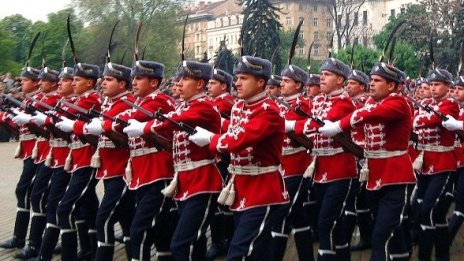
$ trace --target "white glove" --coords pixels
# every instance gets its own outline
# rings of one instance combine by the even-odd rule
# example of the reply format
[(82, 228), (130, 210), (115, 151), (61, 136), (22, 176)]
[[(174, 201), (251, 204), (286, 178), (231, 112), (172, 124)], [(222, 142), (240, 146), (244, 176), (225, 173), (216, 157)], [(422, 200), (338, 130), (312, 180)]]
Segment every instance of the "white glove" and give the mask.
[(459, 130), (463, 130), (463, 121), (456, 120), (453, 116), (449, 115), (447, 115), (445, 116), (449, 119), (445, 121), (442, 121), (442, 126), (447, 129), (451, 131)]
[(129, 125), (123, 129), (123, 132), (127, 134), (130, 137), (138, 137), (142, 135), (146, 124), (138, 121), (134, 119), (131, 119), (128, 121)]
[(21, 112), (18, 111), (17, 115), (12, 119), (15, 124), (21, 125), (29, 123), (31, 119), (31, 116), (32, 115)]
[(201, 147), (205, 146), (209, 144), (211, 140), (211, 137), (215, 134), (203, 128), (197, 126), (196, 128), (195, 126), (196, 133), (192, 135), (189, 136), (188, 139), (197, 145)]
[(65, 132), (69, 133), (73, 131), (75, 121), (69, 119), (63, 116), (59, 119), (61, 119), (61, 121), (55, 124), (55, 128), (56, 127)]
[(294, 131), (295, 127), (295, 125), (296, 121), (294, 120), (285, 120), (285, 132), (287, 133), (293, 131)]
[(46, 115), (38, 111), (37, 111), (34, 116), (31, 117), (31, 121), (35, 123), (36, 125), (40, 126), (44, 125), (45, 121), (46, 121), (47, 117)]
[(328, 120), (324, 120), (324, 126), (323, 126), (318, 129), (319, 133), (329, 137), (335, 136), (337, 134), (342, 132), (342, 130), (340, 126), (340, 122), (339, 121), (333, 122)]
[(97, 118), (93, 118), (90, 123), (85, 124), (84, 127), (85, 131), (90, 134), (97, 136), (98, 136), (105, 131), (104, 130), (102, 126), (102, 122), (101, 120)]

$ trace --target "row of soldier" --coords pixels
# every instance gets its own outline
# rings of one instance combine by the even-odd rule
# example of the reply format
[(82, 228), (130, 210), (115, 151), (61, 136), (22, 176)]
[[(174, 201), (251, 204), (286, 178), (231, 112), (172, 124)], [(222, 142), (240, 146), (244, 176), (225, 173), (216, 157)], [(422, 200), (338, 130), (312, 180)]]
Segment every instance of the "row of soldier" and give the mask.
[[(24, 103), (5, 96), (5, 104), (19, 107), (3, 107), (2, 124), (19, 129), (20, 148), (16, 156), (24, 160), (24, 168), (17, 186), (18, 208), (13, 238), (2, 245), (8, 248), (25, 247), (16, 257), (50, 260), (60, 234), (63, 260), (77, 260), (77, 233), (83, 258), (112, 261), (115, 241), (114, 223), (121, 223), (128, 259), (149, 261), (151, 246), (155, 244), (158, 260), (202, 260), (207, 256), (205, 231), (211, 224), (213, 247), (227, 249), (227, 260), (248, 259), (283, 259), (290, 231), (294, 234), (298, 256), (302, 260), (313, 260), (311, 228), (308, 215), (318, 212), (319, 260), (349, 260), (351, 238), (357, 218), (360, 228), (372, 224), (372, 231), (362, 239), (372, 246), (371, 260), (408, 260), (412, 252), (407, 217), (418, 216), (419, 259), (429, 260), (434, 246), (437, 260), (449, 260), (449, 244), (463, 220), (459, 175), (462, 150), (455, 131), (463, 128), (457, 100), (461, 100), (464, 84), (460, 77), (454, 85), (451, 73), (435, 68), (426, 80), (431, 96), (418, 101), (401, 94), (406, 76), (398, 68), (381, 62), (372, 68), (370, 77), (333, 58), (324, 61), (318, 78), (289, 63), (280, 74), (280, 95), (265, 93), (266, 84), (272, 86), (278, 76), (271, 76), (271, 62), (257, 57), (240, 56), (234, 67), (236, 99), (226, 92), (232, 86), (233, 76), (206, 63), (182, 60), (177, 74), (179, 102), (158, 90), (164, 76), (164, 65), (153, 61), (135, 60), (131, 69), (108, 61), (103, 72), (102, 96), (93, 90), (99, 76), (99, 66), (77, 62), (73, 68), (65, 67), (59, 72), (47, 67), (40, 70), (27, 66), (21, 74), (23, 91), (27, 93)], [(449, 229), (446, 217), (455, 184), (457, 184), (456, 210)], [(100, 179), (104, 185), (104, 194), (100, 205), (94, 189)], [(301, 94), (310, 81), (310, 91), (320, 87), (320, 94), (310, 98)], [(27, 246), (25, 240), (29, 219), (31, 224)], [(356, 153), (350, 142), (363, 150), (363, 154)], [(448, 92), (453, 85), (457, 90), (454, 98)]]

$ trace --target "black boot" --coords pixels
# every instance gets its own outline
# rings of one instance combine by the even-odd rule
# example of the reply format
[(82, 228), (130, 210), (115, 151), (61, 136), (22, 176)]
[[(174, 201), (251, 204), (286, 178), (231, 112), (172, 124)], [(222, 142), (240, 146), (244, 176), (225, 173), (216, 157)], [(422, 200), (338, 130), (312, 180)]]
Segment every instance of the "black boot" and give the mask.
[(449, 223), (450, 240), (450, 244), (452, 244), (453, 241), (462, 224), (464, 220), (464, 216), (460, 215), (453, 214), (453, 215)]
[(450, 259), (450, 233), (448, 227), (437, 227), (435, 233), (435, 252), (436, 260), (439, 261), (449, 261)]
[(211, 239), (212, 243), (206, 254), (206, 258), (211, 260), (221, 256), (225, 255), (226, 251), (224, 247), (224, 216), (222, 213), (220, 214), (215, 213), (215, 214), (212, 219), (210, 226), (211, 230)]
[(42, 241), (42, 239), (46, 224), (46, 216), (43, 216), (33, 215), (31, 219), (30, 233), (29, 238), (29, 242), (36, 246), (40, 248)]
[(347, 238), (347, 242), (351, 245), (352, 240), (352, 236), (356, 225), (356, 222), (357, 218), (355, 214), (349, 213), (345, 213), (344, 217), (343, 218), (343, 225), (345, 232), (345, 234)]
[(359, 251), (372, 248), (371, 247), (371, 240), (372, 234), (371, 221), (372, 223), (370, 212), (359, 212), (357, 213), (358, 221), (358, 226), (360, 234), (360, 240), (358, 244), (351, 246), (351, 251)]
[(30, 216), (30, 212), (28, 211), (17, 211), (17, 213), (15, 221), (15, 225), (13, 234), (13, 238), (4, 242), (0, 245), (0, 247), (8, 249), (17, 248), (23, 248), (25, 245), (25, 240), (29, 223)]
[(94, 229), (93, 231), (89, 232), (90, 245), (91, 259), (95, 261), (97, 248), (98, 242), (96, 232)]
[(298, 259), (302, 261), (313, 261), (314, 259), (312, 236), (312, 233), (311, 229), (307, 229), (309, 230), (295, 232), (294, 237), (296, 247), (298, 256)]
[(336, 252), (334, 251), (330, 251), (330, 254), (329, 251), (325, 251), (321, 252), (321, 250), (319, 250), (317, 260), (320, 261), (335, 261), (337, 260), (336, 256)]
[(79, 240), (80, 249), (78, 253), (77, 254), (77, 260), (92, 260), (91, 245), (90, 238), (88, 230), (88, 227), (84, 220), (80, 220), (75, 222), (76, 227)]
[(337, 249), (336, 252), (336, 260), (339, 261), (350, 261), (350, 250), (348, 246), (345, 247), (340, 249)]
[[(95, 261), (111, 261), (113, 260), (114, 252), (114, 246), (99, 246), (96, 251), (96, 257)], [(129, 258), (128, 260), (130, 260)]]
[(25, 241), (19, 239), (14, 236), (13, 237), (13, 238), (6, 241), (1, 244), (0, 245), (1, 248), (9, 249), (18, 248), (23, 248), (25, 245)]
[(61, 237), (62, 241), (62, 253), (61, 258), (62, 260), (71, 261), (76, 261), (77, 259), (77, 235), (76, 231), (72, 231), (70, 232), (62, 233)]
[(59, 228), (48, 226), (45, 230), (44, 237), (43, 237), (41, 246), (39, 252), (38, 256), (42, 259), (50, 260), (55, 250), (54, 250), (56, 245), (59, 238), (60, 229)]
[(133, 255), (132, 254), (131, 242), (129, 237), (126, 238), (124, 242), (126, 254), (127, 260), (131, 260)]
[(425, 231), (422, 227), (419, 232), (419, 237), (418, 241), (419, 243), (418, 256), (419, 260), (431, 260), (431, 256), (432, 252), (434, 239), (435, 229), (425, 229)]
[(286, 249), (288, 238), (288, 236), (282, 236), (273, 236), (271, 240), (271, 247), (270, 251), (272, 251), (272, 260), (277, 261), (282, 261), (284, 257)]
[(24, 247), (21, 251), (14, 256), (15, 258), (20, 259), (30, 259), (35, 257), (38, 255), (38, 251), (36, 246), (30, 243), (28, 245)]

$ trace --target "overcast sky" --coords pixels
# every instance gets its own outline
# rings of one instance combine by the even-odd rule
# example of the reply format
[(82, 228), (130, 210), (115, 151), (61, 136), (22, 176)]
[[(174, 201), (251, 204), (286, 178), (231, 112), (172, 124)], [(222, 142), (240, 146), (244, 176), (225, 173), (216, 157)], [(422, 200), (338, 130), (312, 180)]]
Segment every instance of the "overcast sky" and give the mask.
[(9, 16), (15, 14), (20, 14), (34, 22), (39, 20), (43, 21), (47, 21), (47, 14), (56, 12), (65, 8), (70, 4), (71, 0), (0, 0), (0, 19), (2, 19), (6, 16)]

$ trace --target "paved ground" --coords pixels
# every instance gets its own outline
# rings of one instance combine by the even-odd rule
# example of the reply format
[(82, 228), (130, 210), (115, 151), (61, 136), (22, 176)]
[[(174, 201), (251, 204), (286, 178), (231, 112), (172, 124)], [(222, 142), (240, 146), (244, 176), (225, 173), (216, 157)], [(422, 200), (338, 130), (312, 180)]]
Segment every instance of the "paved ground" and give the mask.
[[(17, 143), (0, 143), (0, 213), (0, 242), (8, 239), (11, 237), (14, 224), (14, 220), (16, 211), (16, 199), (14, 195), (15, 186), (21, 171), (22, 165), (22, 161), (13, 159), (13, 156)], [(462, 229), (457, 237), (456, 241), (451, 248), (452, 260), (464, 260), (464, 249), (463, 245), (464, 237), (464, 233)], [(14, 260), (13, 255), (18, 250), (10, 250), (0, 249), (0, 261)], [(356, 261), (362, 261), (369, 260), (369, 251), (353, 252), (351, 260)], [(285, 260), (297, 260), (296, 252), (292, 241), (290, 241), (286, 255)], [(115, 260), (126, 260), (122, 245), (117, 243), (116, 247)], [(417, 261), (417, 249), (412, 259)], [(98, 186), (99, 195), (101, 195), (102, 191), (101, 185)], [(55, 256), (54, 260), (60, 260), (60, 256)], [(314, 248), (316, 252), (317, 246), (315, 243)], [(355, 242), (358, 238), (354, 238)]]

